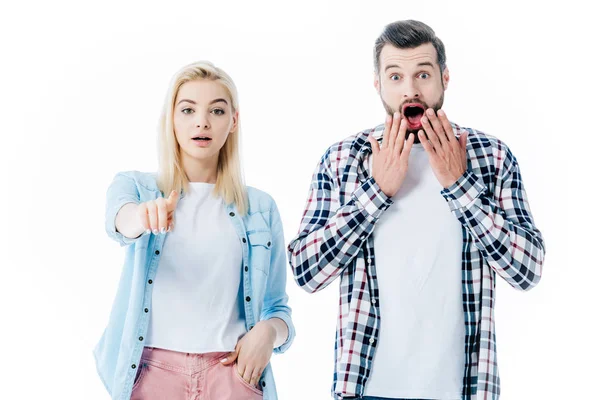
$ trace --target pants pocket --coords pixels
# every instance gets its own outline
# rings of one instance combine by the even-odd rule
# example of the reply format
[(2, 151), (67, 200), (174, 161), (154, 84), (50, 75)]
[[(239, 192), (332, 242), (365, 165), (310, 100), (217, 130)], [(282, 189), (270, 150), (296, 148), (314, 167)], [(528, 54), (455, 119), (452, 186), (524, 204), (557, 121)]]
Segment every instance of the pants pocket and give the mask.
[(132, 389), (132, 392), (139, 388), (140, 385), (147, 372), (148, 368), (147, 364), (145, 363), (140, 363), (134, 382)]
[(233, 364), (232, 364), (230, 369), (235, 378), (234, 378), (237, 383), (242, 386), (245, 390), (250, 391), (254, 394), (256, 395), (256, 399), (263, 399), (263, 394), (261, 390), (256, 387), (251, 385), (242, 378), (239, 374), (237, 370), (237, 364), (235, 363)]

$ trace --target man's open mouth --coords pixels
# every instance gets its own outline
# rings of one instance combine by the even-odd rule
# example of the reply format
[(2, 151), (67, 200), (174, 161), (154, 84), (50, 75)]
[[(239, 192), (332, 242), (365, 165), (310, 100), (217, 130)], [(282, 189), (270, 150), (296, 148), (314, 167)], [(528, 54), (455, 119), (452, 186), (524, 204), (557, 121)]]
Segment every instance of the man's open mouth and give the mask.
[(403, 116), (407, 119), (408, 124), (408, 128), (412, 130), (418, 129), (422, 128), (421, 119), (425, 111), (425, 107), (423, 105), (416, 103), (410, 103), (403, 106), (402, 112)]

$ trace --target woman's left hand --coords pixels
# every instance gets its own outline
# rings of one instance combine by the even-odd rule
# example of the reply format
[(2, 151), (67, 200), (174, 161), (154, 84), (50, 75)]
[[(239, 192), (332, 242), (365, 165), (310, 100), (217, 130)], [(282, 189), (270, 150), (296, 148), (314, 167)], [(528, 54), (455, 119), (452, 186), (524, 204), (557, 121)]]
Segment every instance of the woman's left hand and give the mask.
[(237, 360), (237, 372), (242, 378), (252, 386), (256, 386), (261, 376), (271, 357), (277, 335), (277, 330), (269, 320), (258, 322), (254, 327), (239, 340), (234, 351), (221, 361), (223, 365), (229, 365)]

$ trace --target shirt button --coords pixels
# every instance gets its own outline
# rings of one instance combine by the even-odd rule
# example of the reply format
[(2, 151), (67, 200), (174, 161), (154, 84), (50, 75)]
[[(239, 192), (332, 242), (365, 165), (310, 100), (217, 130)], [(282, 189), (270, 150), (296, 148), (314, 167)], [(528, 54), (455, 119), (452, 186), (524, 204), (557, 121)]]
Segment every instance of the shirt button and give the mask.
[(160, 253), (159, 249), (158, 251), (157, 249), (155, 252), (156, 255), (159, 255)]
[(145, 313), (148, 313), (149, 311), (148, 307), (147, 309), (146, 307), (144, 310)]
[(367, 237), (364, 235), (363, 235), (359, 237), (361, 238), (359, 239), (363, 240)]
[(370, 257), (367, 261), (368, 264), (371, 264), (371, 260)]
[(134, 364), (132, 364), (131, 368), (134, 369), (136, 368), (136, 365)]
[(370, 344), (373, 344), (375, 340), (374, 338), (370, 338), (369, 341)]
[(250, 300), (252, 299), (248, 296), (244, 299), (248, 302), (252, 301)]
[(267, 246), (271, 247), (269, 246), (271, 246), (271, 242), (269, 241), (267, 244)]
[(234, 212), (230, 212), (229, 214), (232, 218), (233, 216), (234, 218), (235, 214)]
[(149, 281), (148, 279), (148, 283), (151, 284), (154, 282), (150, 279)]
[(244, 270), (245, 270), (247, 273), (249, 269), (248, 266), (245, 266)]
[(245, 243), (246, 243), (246, 238), (242, 238), (242, 242)]
[(377, 302), (377, 300), (376, 299), (372, 299), (371, 303), (372, 301), (372, 304), (376, 304)]
[(141, 335), (139, 338), (139, 341), (143, 341), (143, 337)]
[(262, 387), (266, 387), (266, 384), (263, 380), (262, 385)]

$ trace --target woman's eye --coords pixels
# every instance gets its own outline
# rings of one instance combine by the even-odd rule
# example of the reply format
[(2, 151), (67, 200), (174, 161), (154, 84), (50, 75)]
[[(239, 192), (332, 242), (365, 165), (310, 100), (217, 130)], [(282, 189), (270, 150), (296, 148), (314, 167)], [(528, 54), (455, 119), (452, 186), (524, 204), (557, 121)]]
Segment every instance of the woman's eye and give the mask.
[(225, 111), (221, 109), (214, 109), (213, 112), (214, 113), (217, 115), (224, 115), (225, 113)]
[(186, 114), (190, 114), (194, 112), (195, 111), (190, 108), (185, 108), (181, 110), (182, 112), (182, 113)]

